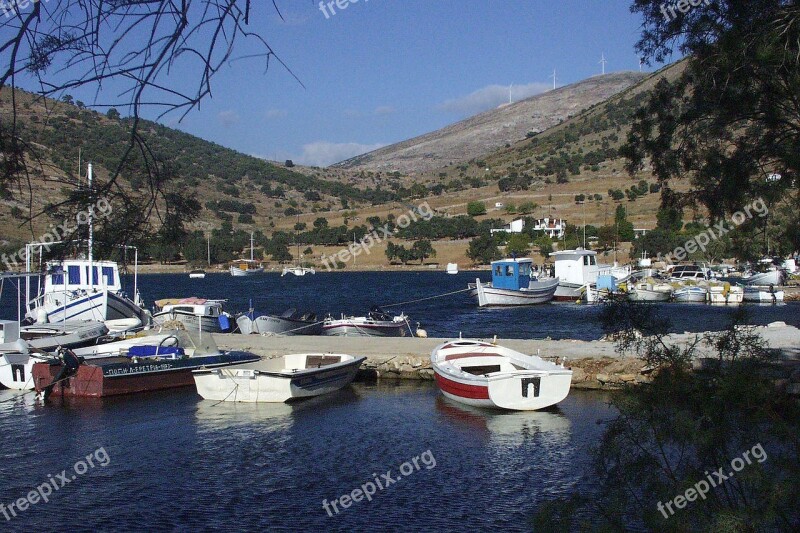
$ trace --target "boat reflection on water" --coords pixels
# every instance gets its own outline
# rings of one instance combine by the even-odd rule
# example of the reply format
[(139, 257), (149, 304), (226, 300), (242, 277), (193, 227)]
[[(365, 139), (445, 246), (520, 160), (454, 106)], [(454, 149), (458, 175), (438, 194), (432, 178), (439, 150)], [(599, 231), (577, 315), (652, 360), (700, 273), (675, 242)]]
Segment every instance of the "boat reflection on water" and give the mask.
[(489, 442), (506, 447), (518, 447), (531, 444), (535, 439), (546, 445), (563, 445), (568, 443), (571, 437), (571, 421), (557, 406), (537, 411), (519, 411), (509, 412), (498, 410), (491, 410), (468, 406), (439, 395), (436, 402), (437, 411), (455, 425), (469, 430), (473, 435), (479, 432), (484, 435)]
[(305, 416), (314, 417), (329, 409), (335, 409), (359, 401), (360, 397), (352, 387), (352, 385), (330, 394), (286, 403), (254, 403), (220, 402), (199, 399), (195, 413), (195, 417), (200, 428), (211, 431), (225, 430), (244, 427), (252, 430), (270, 432), (287, 429), (298, 419)]

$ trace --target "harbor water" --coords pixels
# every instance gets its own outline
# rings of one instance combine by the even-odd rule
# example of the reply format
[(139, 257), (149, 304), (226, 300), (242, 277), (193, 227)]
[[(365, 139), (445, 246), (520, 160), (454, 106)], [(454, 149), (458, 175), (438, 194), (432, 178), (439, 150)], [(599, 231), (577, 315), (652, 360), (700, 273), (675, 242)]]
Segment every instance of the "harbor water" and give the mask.
[[(574, 391), (560, 405), (542, 412), (506, 413), (474, 409), (443, 399), (433, 383), (358, 383), (334, 394), (289, 405), (246, 405), (203, 401), (192, 388), (133, 396), (42, 405), (31, 393), (20, 397), (18, 391), (0, 390), (0, 432), (3, 444), (0, 469), (0, 523), (7, 531), (254, 530), (295, 531), (432, 530), (443, 531), (484, 530), (527, 531), (540, 505), (574, 491), (592, 491), (591, 452), (603, 431), (602, 422), (613, 416), (606, 393)], [(323, 273), (303, 278), (281, 278), (276, 274), (236, 279), (217, 273), (199, 281), (176, 275), (139, 276), (140, 291), (148, 303), (160, 298), (196, 296), (227, 299), (229, 311), (247, 311), (251, 301), (258, 313), (279, 313), (289, 307), (325, 313), (363, 314), (369, 307), (421, 299), (462, 289), (477, 276), (474, 272), (450, 276), (438, 272), (411, 273)], [(530, 308), (479, 310), (465, 292), (392, 308), (406, 313), (434, 336), (596, 339), (602, 335), (597, 306), (550, 304)], [(675, 331), (701, 331), (724, 327), (731, 309), (701, 305), (663, 304)], [(780, 320), (800, 327), (800, 305), (748, 306), (752, 324), (765, 324)], [(16, 318), (14, 292), (7, 283), (2, 318)]]
[[(49, 496), (49, 502), (40, 501), (6, 521), (0, 513), (0, 523), (6, 531), (57, 530), (67, 531), (198, 530), (342, 531), (391, 530), (462, 531), (466, 522), (472, 530), (530, 531), (530, 519), (540, 504), (589, 484), (584, 477), (590, 462), (590, 449), (601, 433), (599, 422), (612, 416), (604, 394), (575, 391), (556, 408), (541, 412), (505, 413), (472, 409), (442, 398), (432, 383), (374, 385), (356, 384), (332, 395), (294, 404), (219, 404), (202, 400), (190, 389), (124, 398), (74, 401), (65, 405), (40, 405), (30, 396), (8, 402), (14, 393), (0, 390), (0, 431), (4, 442), (0, 472), (0, 502), (7, 506), (52, 479), (61, 486), (60, 474), (65, 470), (68, 482)], [(342, 508), (341, 497), (363, 488), (374, 495)]]
[[(232, 313), (248, 311), (251, 301), (256, 314), (281, 313), (289, 308), (314, 312), (322, 319), (328, 312), (337, 318), (342, 314), (363, 315), (374, 305), (389, 306), (386, 311), (403, 312), (409, 316), (413, 328), (419, 321), (430, 337), (488, 337), (532, 339), (566, 339), (595, 340), (604, 335), (598, 317), (600, 306), (569, 303), (556, 303), (520, 308), (479, 308), (466, 291), (460, 293), (399, 306), (392, 305), (462, 290), (477, 277), (484, 282), (490, 281), (490, 272), (467, 272), (451, 275), (438, 272), (321, 272), (315, 275), (281, 277), (279, 273), (271, 273), (261, 276), (234, 278), (227, 274), (209, 274), (203, 279), (189, 279), (187, 274), (139, 275), (139, 289), (148, 307), (152, 307), (156, 299), (194, 296), (227, 300), (225, 309)], [(721, 330), (729, 323), (729, 315), (736, 308), (701, 304), (657, 304), (672, 323), (674, 332)], [(764, 325), (777, 321), (800, 327), (800, 302), (779, 305), (747, 304), (749, 321), (755, 325)], [(0, 318), (16, 319), (16, 289), (8, 282), (0, 304)], [(131, 294), (133, 287), (132, 278), (125, 279), (125, 287)]]

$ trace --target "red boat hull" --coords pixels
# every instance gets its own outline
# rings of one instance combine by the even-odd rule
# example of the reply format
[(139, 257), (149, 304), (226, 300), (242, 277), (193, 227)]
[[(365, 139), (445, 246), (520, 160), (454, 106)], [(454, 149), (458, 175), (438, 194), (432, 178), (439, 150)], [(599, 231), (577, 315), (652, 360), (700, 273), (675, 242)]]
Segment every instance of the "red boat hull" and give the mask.
[[(102, 367), (90, 365), (82, 365), (74, 375), (61, 382), (54, 385), (52, 395), (58, 397), (103, 397), (130, 394), (174, 388), (193, 386), (194, 380), (190, 369), (162, 373), (110, 378), (104, 377)], [(41, 391), (56, 379), (62, 367), (45, 363), (36, 363), (33, 367), (33, 377), (36, 390)]]

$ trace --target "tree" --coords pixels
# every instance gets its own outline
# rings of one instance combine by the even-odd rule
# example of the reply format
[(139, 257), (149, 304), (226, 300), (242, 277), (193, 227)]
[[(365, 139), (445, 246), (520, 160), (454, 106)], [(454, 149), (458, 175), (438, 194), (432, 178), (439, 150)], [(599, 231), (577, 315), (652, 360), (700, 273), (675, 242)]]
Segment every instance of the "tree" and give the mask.
[(293, 261), (293, 257), (289, 250), (287, 244), (283, 243), (275, 243), (271, 248), (271, 255), (273, 260), (280, 263)]
[(313, 223), (313, 227), (317, 230), (323, 229), (328, 227), (328, 222), (327, 218), (319, 217), (315, 219)]
[(518, 234), (513, 234), (508, 238), (506, 248), (506, 255), (519, 257), (527, 255), (530, 251), (530, 244), (528, 235), (524, 233), (520, 233)]
[[(161, 213), (165, 208), (181, 216), (182, 210), (166, 202), (181, 190), (170, 180), (172, 162), (160, 156), (140, 130), (142, 114), (151, 114), (160, 119), (169, 114), (183, 118), (211, 94), (215, 78), (241, 51), (241, 46), (247, 43), (247, 58), (261, 60), (263, 65), (283, 64), (257, 29), (262, 21), (251, 20), (251, 0), (211, 0), (207, 2), (142, 2), (138, 0), (95, 2), (67, 0), (56, 2), (25, 2), (26, 8), (8, 11), (0, 20), (0, 50), (4, 51), (0, 68), (0, 91), (15, 91), (23, 72), (40, 97), (59, 98), (69, 105), (75, 101), (66, 90), (99, 92), (104, 105), (125, 106), (131, 118), (121, 122), (128, 130), (125, 142), (115, 149), (115, 156), (102, 164), (110, 174), (95, 180), (93, 191), (77, 191), (49, 208), (30, 212), (30, 217), (54, 213), (55, 208), (68, 213), (82, 212), (91, 201), (102, 196), (115, 205), (114, 217), (108, 217), (97, 230), (105, 242), (128, 243), (152, 234), (166, 218)], [(11, 103), (0, 125), (0, 194), (13, 191), (16, 200), (28, 204), (25, 195), (36, 194), (31, 178), (45, 172), (46, 147), (25, 138), (18, 111), (22, 99), (4, 95)], [(148, 182), (139, 187), (127, 187), (120, 179), (129, 169), (132, 160), (139, 159), (146, 174), (136, 177)], [(76, 190), (82, 188), (80, 177), (69, 172), (59, 178), (64, 189)], [(265, 11), (252, 9), (252, 19), (264, 16)], [(77, 230), (64, 238), (71, 241), (81, 237)]]
[(414, 259), (419, 259), (422, 265), (428, 257), (436, 257), (436, 252), (429, 240), (423, 240), (425, 239), (414, 242), (410, 251), (411, 257)]
[(528, 201), (530, 202), (525, 202), (521, 204), (518, 208), (518, 212), (523, 215), (527, 215), (532, 213), (539, 207), (536, 203)]
[(113, 107), (108, 109), (106, 113), (106, 117), (112, 120), (118, 120), (121, 118), (120, 114), (116, 108)]
[[(680, 195), (687, 204), (700, 205), (708, 211), (712, 222), (721, 220), (760, 197), (772, 206), (779, 201), (794, 212), (785, 223), (790, 225), (800, 217), (800, 160), (797, 155), (800, 144), (800, 106), (796, 105), (800, 87), (800, 5), (794, 1), (765, 0), (754, 3), (723, 1), (703, 5), (671, 18), (664, 17), (660, 0), (634, 0), (632, 10), (644, 16), (643, 31), (636, 48), (647, 62), (664, 59), (677, 47), (686, 58), (685, 67), (675, 81), (659, 80), (647, 104), (636, 114), (627, 143), (620, 152), (628, 159), (627, 169), (634, 174), (648, 161), (661, 184), (668, 186), (672, 180), (689, 180), (690, 186)], [(781, 174), (782, 180), (768, 179), (771, 173)]]
[(635, 238), (635, 234), (633, 224), (628, 221), (625, 207), (622, 205), (618, 205), (615, 214), (616, 233), (620, 242), (632, 242)]
[(501, 255), (495, 238), (490, 235), (483, 235), (475, 238), (470, 242), (466, 255), (470, 259), (476, 264), (487, 264), (494, 260), (499, 259)]
[(484, 215), (487, 213), (486, 203), (478, 201), (473, 202), (469, 202), (467, 206), (467, 211), (468, 215), (474, 217)]
[[(671, 324), (651, 305), (611, 302), (601, 312), (605, 333), (618, 339), (617, 352), (638, 355), (651, 371), (648, 385), (627, 387), (610, 399), (617, 415), (606, 423), (604, 434), (599, 438), (592, 475), (599, 482), (594, 495), (583, 499), (576, 492), (562, 501), (551, 502), (556, 507), (570, 509), (569, 515), (591, 516), (600, 521), (592, 523), (596, 531), (796, 531), (800, 525), (800, 512), (796, 503), (800, 497), (798, 439), (800, 432), (800, 407), (787, 394), (776, 391), (774, 373), (778, 358), (752, 328), (745, 325), (746, 315), (735, 312), (727, 328), (684, 345), (671, 344), (668, 334)], [(701, 372), (691, 370), (702, 346), (710, 355)], [(684, 504), (678, 507), (676, 495), (685, 495)], [(565, 524), (564, 531), (585, 530)]]
[(553, 252), (553, 241), (547, 234), (543, 234), (535, 239), (533, 244), (539, 248), (539, 254), (546, 258)]
[(680, 203), (680, 196), (668, 188), (664, 188), (661, 193), (661, 206), (657, 214), (657, 227), (665, 231), (677, 233), (683, 228), (683, 209)]

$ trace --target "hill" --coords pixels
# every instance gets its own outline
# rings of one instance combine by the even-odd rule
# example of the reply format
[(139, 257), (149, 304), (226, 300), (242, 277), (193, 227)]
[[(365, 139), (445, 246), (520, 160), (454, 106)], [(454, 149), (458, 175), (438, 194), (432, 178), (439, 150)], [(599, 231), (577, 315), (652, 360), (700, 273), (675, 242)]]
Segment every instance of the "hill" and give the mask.
[(642, 73), (623, 72), (598, 76), (488, 111), (430, 133), (379, 149), (334, 165), (335, 168), (362, 170), (397, 172), (412, 174), (424, 173), (446, 165), (484, 156), (508, 144), (524, 139), (529, 132), (538, 133), (546, 130), (590, 107), (609, 98), (636, 83), (644, 77)]

